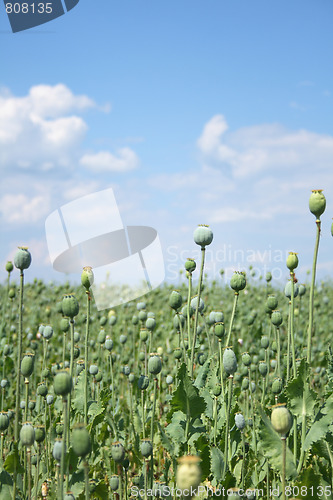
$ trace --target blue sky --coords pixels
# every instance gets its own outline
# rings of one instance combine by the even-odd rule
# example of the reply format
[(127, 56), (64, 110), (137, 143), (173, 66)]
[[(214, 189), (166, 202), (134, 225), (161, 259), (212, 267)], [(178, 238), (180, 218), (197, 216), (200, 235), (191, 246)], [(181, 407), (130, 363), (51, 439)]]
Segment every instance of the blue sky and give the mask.
[(82, 0), (71, 12), (45, 25), (20, 33), (12, 34), (4, 8), (0, 6), (0, 162), (2, 183), (0, 194), (1, 242), (1, 278), (5, 279), (4, 266), (19, 244), (29, 246), (34, 260), (26, 278), (62, 279), (62, 275), (52, 269), (45, 239), (45, 219), (53, 210), (81, 196), (109, 187), (113, 188), (124, 224), (149, 225), (157, 229), (162, 244), (168, 281), (176, 281), (177, 270), (186, 257), (196, 257), (198, 253), (192, 235), (197, 224), (208, 223), (215, 234), (207, 264), (208, 275), (217, 278), (219, 269), (236, 270), (253, 265), (259, 271), (274, 269), (276, 279), (286, 280), (285, 256), (288, 251), (299, 252), (299, 280), (304, 281), (311, 265), (315, 230), (314, 218), (307, 209), (311, 189), (324, 189), (328, 204), (323, 220), (318, 277), (323, 278), (333, 274), (331, 223), (333, 214), (333, 124), (332, 120), (333, 76), (331, 60), (333, 37), (331, 26), (333, 6), (330, 0), (311, 1), (221, 0), (141, 1)]

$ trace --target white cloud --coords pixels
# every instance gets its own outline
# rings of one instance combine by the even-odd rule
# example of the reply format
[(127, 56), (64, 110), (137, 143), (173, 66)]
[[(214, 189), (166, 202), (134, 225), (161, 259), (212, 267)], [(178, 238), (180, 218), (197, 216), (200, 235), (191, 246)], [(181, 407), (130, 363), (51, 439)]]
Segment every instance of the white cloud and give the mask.
[(221, 115), (216, 115), (204, 126), (202, 134), (198, 140), (197, 144), (202, 155), (204, 163), (210, 163), (223, 169), (231, 171), (234, 178), (239, 179), (248, 178), (254, 175), (272, 172), (276, 173), (297, 168), (302, 169), (303, 174), (313, 172), (315, 167), (317, 171), (326, 170), (331, 167), (333, 151), (333, 136), (311, 132), (306, 130), (290, 131), (277, 124), (267, 124), (256, 126), (245, 127), (233, 132), (226, 133), (228, 128), (225, 118)]
[(117, 156), (107, 151), (101, 151), (97, 153), (87, 154), (83, 155), (80, 160), (80, 164), (89, 170), (99, 172), (123, 172), (135, 169), (138, 166), (139, 162), (137, 155), (132, 149), (127, 147), (125, 148), (120, 148), (117, 152)]
[(45, 217), (49, 210), (49, 201), (48, 197), (38, 195), (31, 198), (23, 194), (10, 194), (2, 196), (0, 204), (0, 212), (2, 219), (9, 223), (29, 224), (33, 224)]
[(130, 148), (124, 147), (115, 155), (108, 151), (104, 151), (82, 156), (82, 143), (85, 138), (88, 128), (86, 121), (79, 115), (85, 110), (93, 107), (99, 112), (108, 113), (111, 108), (109, 104), (99, 106), (86, 95), (75, 95), (65, 84), (52, 85), (38, 85), (31, 87), (27, 95), (23, 96), (13, 96), (7, 89), (0, 89), (0, 165), (3, 170), (17, 168), (31, 171), (47, 171), (66, 168), (66, 174), (73, 170), (81, 157), (81, 164), (98, 171), (116, 171), (120, 172), (134, 169), (138, 164), (138, 159), (135, 153)]

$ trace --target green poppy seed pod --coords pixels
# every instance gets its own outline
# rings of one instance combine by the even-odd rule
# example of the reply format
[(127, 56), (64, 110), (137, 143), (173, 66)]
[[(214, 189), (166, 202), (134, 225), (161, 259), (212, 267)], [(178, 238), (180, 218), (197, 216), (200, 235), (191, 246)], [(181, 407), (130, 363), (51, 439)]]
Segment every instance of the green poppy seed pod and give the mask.
[(148, 338), (149, 334), (146, 328), (141, 328), (140, 331), (140, 339), (142, 342), (146, 342)]
[(281, 312), (278, 310), (276, 310), (272, 312), (271, 319), (273, 325), (277, 327), (278, 327), (282, 324), (283, 320)]
[(117, 462), (122, 462), (125, 456), (125, 450), (123, 446), (120, 442), (113, 442), (111, 446), (111, 455), (114, 461)]
[(220, 396), (221, 392), (222, 392), (222, 388), (220, 384), (216, 384), (213, 389), (213, 395), (216, 397)]
[(119, 342), (124, 345), (127, 341), (127, 336), (123, 334), (119, 336)]
[(171, 385), (173, 382), (173, 377), (171, 375), (167, 375), (166, 380), (167, 385)]
[(97, 374), (99, 370), (98, 366), (94, 364), (92, 364), (89, 368), (89, 373), (94, 376), (97, 375)]
[(273, 310), (277, 308), (278, 304), (278, 300), (276, 296), (274, 295), (269, 295), (267, 298), (266, 303), (266, 307), (267, 305), (268, 309)]
[[(286, 297), (290, 299), (288, 300), (291, 300), (292, 289), (292, 285), (291, 280), (288, 280), (287, 284), (286, 284), (284, 292)], [(294, 283), (294, 297), (295, 299), (298, 295), (298, 284), (296, 283)]]
[(123, 368), (123, 373), (125, 376), (129, 376), (130, 372), (130, 369), (128, 365), (125, 365)]
[(272, 384), (272, 390), (273, 394), (277, 395), (281, 393), (283, 388), (283, 383), (281, 378), (275, 378)]
[(113, 326), (117, 323), (117, 318), (115, 314), (112, 314), (109, 318), (109, 323), (112, 327)]
[(61, 461), (62, 451), (63, 443), (61, 439), (57, 439), (54, 444), (52, 452), (53, 456), (57, 463), (60, 463)]
[(74, 294), (68, 294), (66, 295), (65, 295), (62, 301), (62, 310), (64, 315), (72, 319), (79, 314), (79, 304)]
[(214, 311), (214, 315), (215, 323), (219, 323), (224, 322), (224, 315), (222, 311)]
[(69, 322), (67, 318), (62, 318), (60, 321), (59, 326), (61, 331), (64, 333), (68, 332), (69, 328)]
[(271, 272), (267, 272), (265, 278), (266, 282), (268, 283), (272, 280), (272, 276)]
[[(292, 271), (297, 268), (299, 262), (298, 260), (297, 253), (293, 252), (289, 252), (286, 263), (287, 267), (290, 271)], [(275, 305), (274, 309), (276, 307)]]
[(73, 430), (72, 437), (72, 444), (74, 453), (79, 457), (83, 457), (87, 455), (91, 452), (91, 440), (90, 435), (87, 429), (83, 426), (79, 426)]
[(180, 293), (178, 291), (174, 290), (175, 291), (172, 291), (169, 297), (169, 304), (171, 308), (177, 311), (177, 310), (181, 308), (182, 304), (182, 297)]
[(69, 372), (64, 370), (65, 371), (60, 371), (55, 375), (54, 380), (54, 391), (56, 395), (67, 396), (65, 395), (69, 394), (72, 388), (72, 379)]
[(249, 379), (246, 377), (244, 377), (242, 381), (242, 385), (241, 386), (242, 390), (248, 390), (249, 388)]
[(138, 355), (138, 358), (140, 362), (143, 362), (145, 359), (145, 353), (142, 351), (140, 351)]
[(301, 296), (305, 295), (306, 291), (306, 286), (304, 284), (300, 284), (299, 287), (299, 296)]
[(214, 328), (214, 333), (217, 338), (222, 339), (224, 339), (223, 338), (225, 334), (225, 326), (223, 322), (217, 322), (219, 323), (215, 323)]
[(8, 293), (8, 297), (11, 299), (15, 298), (16, 293), (14, 288), (10, 288), (9, 292)]
[(37, 394), (43, 397), (46, 397), (47, 393), (48, 395), (48, 390), (46, 385), (44, 383), (40, 383), (37, 388)]
[(34, 368), (34, 360), (35, 356), (31, 353), (28, 353), (23, 356), (21, 363), (21, 372), (24, 377), (30, 377), (33, 372)]
[(267, 349), (269, 345), (269, 338), (265, 335), (261, 337), (261, 346), (263, 349)]
[(93, 285), (94, 281), (94, 275), (91, 267), (89, 266), (85, 266), (83, 269), (81, 276), (81, 282), (85, 289), (88, 291), (91, 286)]
[(227, 494), (228, 492), (227, 500), (241, 500), (242, 496), (241, 498), (239, 491), (240, 492), (239, 488), (229, 488)]
[(133, 315), (132, 319), (132, 323), (133, 325), (137, 325), (139, 321), (139, 318), (135, 315)]
[(310, 195), (309, 204), (309, 208), (312, 214), (313, 214), (318, 220), (323, 213), (324, 213), (326, 206), (326, 200), (324, 194), (323, 194), (321, 189), (319, 190), (312, 190), (312, 194)]
[(22, 271), (29, 268), (32, 259), (27, 247), (18, 247), (18, 249), (14, 257), (14, 261), (15, 267), (21, 271)]
[(237, 293), (242, 290), (246, 287), (246, 280), (245, 273), (243, 272), (239, 272), (235, 271), (232, 276), (230, 282), (230, 287)]
[(20, 440), (23, 446), (30, 447), (34, 444), (35, 438), (35, 431), (33, 427), (30, 423), (25, 423), (22, 427), (20, 433)]
[(245, 428), (246, 424), (246, 422), (244, 416), (240, 413), (236, 413), (235, 416), (235, 424), (236, 426), (239, 430), (243, 430)]
[(146, 390), (148, 388), (149, 384), (149, 378), (147, 376), (143, 375), (141, 375), (138, 380), (138, 388), (141, 390)]
[(146, 321), (146, 320), (148, 316), (146, 311), (144, 310), (140, 310), (138, 316), (139, 320), (142, 322)]
[(64, 500), (75, 500), (75, 495), (74, 497), (73, 493), (69, 492), (67, 492), (64, 497)]
[(150, 317), (148, 317), (145, 324), (146, 324), (146, 328), (150, 331), (152, 331), (154, 330), (156, 326), (156, 322), (154, 318)]
[(99, 321), (101, 327), (104, 327), (107, 323), (107, 318), (106, 316), (102, 316)]
[(268, 370), (267, 363), (264, 361), (260, 361), (258, 367), (260, 375), (264, 377), (267, 375)]
[(9, 417), (7, 412), (1, 412), (0, 415), (0, 431), (3, 432), (8, 428), (10, 421)]
[(119, 487), (119, 476), (116, 475), (112, 475), (110, 479), (110, 487), (112, 491), (117, 491)]
[(229, 348), (226, 348), (223, 355), (223, 364), (225, 372), (229, 375), (229, 376), (234, 374), (237, 370), (237, 360), (235, 354), (233, 350)]
[[(198, 299), (197, 295), (196, 297), (195, 295), (191, 300), (191, 306), (195, 312), (196, 308), (197, 310)], [(199, 313), (202, 313), (204, 310), (205, 306), (204, 302), (200, 296), (199, 306), (198, 307)]]
[(179, 327), (184, 327), (185, 323), (185, 317), (181, 314), (176, 314), (173, 319), (173, 325), (175, 329), (179, 330), (181, 328)]
[(100, 344), (103, 344), (105, 342), (106, 338), (106, 333), (104, 329), (101, 329), (99, 333), (97, 338), (97, 342)]
[(53, 330), (52, 326), (48, 325), (46, 325), (43, 329), (42, 336), (47, 340), (51, 339), (53, 335)]
[(112, 339), (107, 337), (105, 341), (105, 348), (109, 351), (111, 351), (113, 348), (113, 341)]
[(192, 493), (200, 485), (202, 472), (199, 464), (201, 460), (198, 456), (190, 455), (186, 455), (178, 459), (178, 465), (176, 473), (176, 481), (177, 487), (181, 490), (190, 490)]
[(13, 271), (13, 267), (14, 267), (12, 262), (11, 261), (7, 261), (5, 268), (8, 273), (11, 273)]
[(181, 359), (182, 355), (182, 353), (181, 348), (176, 348), (174, 351), (174, 355), (175, 359), (179, 359), (177, 360)]
[(196, 264), (195, 260), (191, 258), (187, 258), (186, 262), (185, 263), (185, 268), (187, 272), (192, 273), (194, 272), (196, 268)]
[(154, 355), (151, 355), (148, 361), (148, 370), (151, 374), (156, 376), (157, 375), (161, 372), (162, 367), (162, 363), (161, 358), (156, 354), (152, 354)]
[(54, 396), (52, 394), (48, 394), (46, 397), (46, 402), (49, 406), (50, 405), (52, 404), (54, 400)]
[(194, 242), (202, 248), (204, 248), (210, 244), (212, 244), (211, 243), (213, 239), (213, 233), (209, 227), (208, 225), (198, 225), (193, 234)]
[(242, 355), (242, 361), (245, 366), (250, 366), (251, 362), (251, 357), (249, 353), (248, 352), (244, 352)]
[(271, 422), (274, 429), (277, 432), (283, 437), (287, 435), (292, 427), (293, 419), (291, 414), (284, 404), (280, 404), (274, 406), (271, 416)]
[(39, 425), (35, 427), (35, 439), (37, 443), (40, 443), (44, 441), (46, 435), (45, 431), (45, 427), (41, 425)]
[(146, 303), (142, 301), (143, 302), (138, 302), (136, 308), (137, 306), (137, 309), (138, 311), (146, 309)]
[(152, 455), (153, 450), (152, 441), (151, 443), (150, 439), (145, 439), (141, 441), (140, 450), (143, 457), (147, 458)]

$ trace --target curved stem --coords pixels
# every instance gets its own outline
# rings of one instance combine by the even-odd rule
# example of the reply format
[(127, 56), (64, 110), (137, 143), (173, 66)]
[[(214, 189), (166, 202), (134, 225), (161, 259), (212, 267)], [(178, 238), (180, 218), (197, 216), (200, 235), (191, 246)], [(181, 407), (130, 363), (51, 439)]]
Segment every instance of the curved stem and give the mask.
[(85, 348), (84, 357), (85, 366), (84, 381), (84, 421), (86, 426), (88, 423), (88, 341), (89, 335), (90, 313), (90, 301), (91, 299), (89, 290), (86, 291), (87, 301), (87, 306), (86, 328), (85, 343), (84, 350)]
[(295, 348), (294, 327), (294, 273), (290, 272), (292, 288), (291, 286), (291, 292), (290, 323), (290, 336), (291, 338), (292, 356), (293, 375), (295, 379), (296, 377), (296, 359)]
[(201, 247), (201, 262), (199, 279), (198, 288), (197, 301), (197, 305), (195, 313), (194, 330), (193, 340), (191, 352), (191, 377), (193, 378), (194, 365), (194, 361), (195, 349), (197, 333), (198, 319), (200, 301), (202, 284), (203, 273), (205, 256), (205, 247)]
[(239, 293), (235, 291), (234, 298), (232, 313), (229, 328), (226, 344), (227, 347), (228, 345), (229, 347), (232, 330), (233, 323), (235, 315)]
[(312, 272), (312, 276), (310, 292), (309, 303), (309, 323), (308, 328), (307, 351), (307, 360), (310, 365), (311, 361), (311, 340), (313, 332), (313, 323), (314, 301), (314, 292), (316, 272), (316, 268), (318, 252), (321, 226), (321, 220), (317, 218), (316, 223), (317, 228), (315, 246), (313, 259)]

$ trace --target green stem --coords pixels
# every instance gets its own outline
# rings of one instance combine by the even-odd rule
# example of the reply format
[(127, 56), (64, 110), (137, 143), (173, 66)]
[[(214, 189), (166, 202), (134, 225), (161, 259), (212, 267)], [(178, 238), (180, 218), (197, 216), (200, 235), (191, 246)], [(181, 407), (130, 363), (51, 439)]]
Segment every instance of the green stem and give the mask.
[(28, 500), (31, 500), (31, 450), (29, 447), (27, 450), (27, 462), (28, 486)]
[(194, 361), (195, 349), (197, 333), (198, 319), (200, 301), (202, 284), (203, 273), (205, 256), (205, 247), (201, 247), (201, 262), (199, 279), (198, 288), (197, 301), (197, 305), (195, 313), (194, 330), (193, 340), (191, 352), (191, 377), (193, 378), (194, 365)]
[(222, 476), (224, 480), (225, 478), (226, 473), (227, 469), (227, 465), (229, 461), (228, 454), (229, 456), (229, 427), (230, 413), (232, 396), (233, 388), (233, 376), (231, 375), (229, 376), (228, 387), (228, 397), (227, 410), (226, 421), (225, 442), (224, 455), (223, 474)]
[(87, 461), (85, 461), (84, 466), (85, 484), (85, 500), (89, 500), (90, 499), (90, 495), (89, 478), (89, 465)]
[(188, 291), (187, 310), (187, 324), (188, 338), (189, 346), (191, 346), (191, 337), (190, 318), (190, 307), (192, 291), (192, 273), (189, 273), (188, 276)]
[(277, 348), (277, 369), (278, 377), (281, 378), (281, 354), (280, 335), (280, 330), (278, 326), (276, 329)]
[[(22, 354), (22, 342), (23, 320), (23, 301), (24, 279), (24, 274), (22, 269), (20, 272), (20, 282), (19, 305), (19, 318), (18, 341), (17, 361), (16, 370), (16, 394), (15, 417), (14, 438), (15, 442), (15, 446), (18, 447), (19, 431), (20, 422), (19, 421), (20, 415), (19, 411), (20, 407), (20, 376), (21, 374), (20, 369)], [(13, 489), (13, 499), (16, 499), (17, 479), (17, 465), (15, 460), (14, 468)]]
[(226, 344), (228, 347), (230, 342), (232, 330), (233, 324), (234, 319), (237, 305), (237, 302), (239, 294), (240, 293), (236, 292), (234, 294), (234, 299), (232, 313), (229, 328)]
[(219, 351), (219, 362), (220, 376), (220, 380), (222, 392), (222, 398), (224, 402), (225, 396), (224, 386), (223, 375), (223, 365), (222, 346), (222, 340), (220, 339), (218, 339)]
[(286, 496), (285, 494), (286, 486), (286, 437), (282, 437), (281, 440), (282, 438), (282, 500), (285, 500)]
[(153, 447), (153, 451), (151, 455), (151, 488), (153, 487), (154, 469), (154, 424), (156, 408), (156, 404), (157, 386), (157, 378), (154, 378), (154, 387), (153, 400), (153, 404), (151, 420), (151, 436), (150, 434), (151, 442)]
[(305, 438), (306, 432), (306, 414), (304, 411), (302, 414), (302, 421), (301, 440), (301, 452), (299, 461), (297, 469), (297, 473), (299, 474), (302, 468), (304, 459), (304, 451), (303, 446)]
[(85, 368), (84, 379), (84, 421), (86, 426), (88, 423), (88, 341), (89, 335), (90, 313), (90, 303), (91, 299), (89, 289), (86, 291), (87, 301), (86, 311), (87, 309), (86, 318), (86, 330), (85, 341), (84, 350), (85, 348), (84, 355)]
[(292, 356), (293, 375), (295, 379), (296, 377), (296, 357), (295, 348), (294, 327), (294, 273), (290, 272), (292, 286), (291, 287), (291, 297), (290, 318), (290, 336), (291, 338)]
[(314, 302), (314, 292), (316, 272), (316, 268), (318, 252), (320, 235), (321, 227), (321, 223), (320, 219), (317, 219), (316, 222), (317, 229), (315, 246), (313, 259), (312, 274), (309, 302), (309, 324), (308, 329), (307, 352), (307, 362), (311, 365), (311, 340), (313, 332), (313, 324)]
[(24, 420), (26, 423), (28, 414), (29, 394), (29, 379), (27, 378), (25, 378), (25, 401), (24, 416)]
[(62, 443), (61, 463), (60, 472), (60, 479), (59, 490), (58, 494), (59, 500), (63, 500), (63, 485), (64, 481), (65, 461), (66, 448), (67, 436), (67, 417), (68, 413), (67, 408), (67, 398), (63, 396), (63, 413), (64, 427)]
[(214, 446), (216, 446), (216, 442), (217, 428), (217, 397), (214, 397)]

